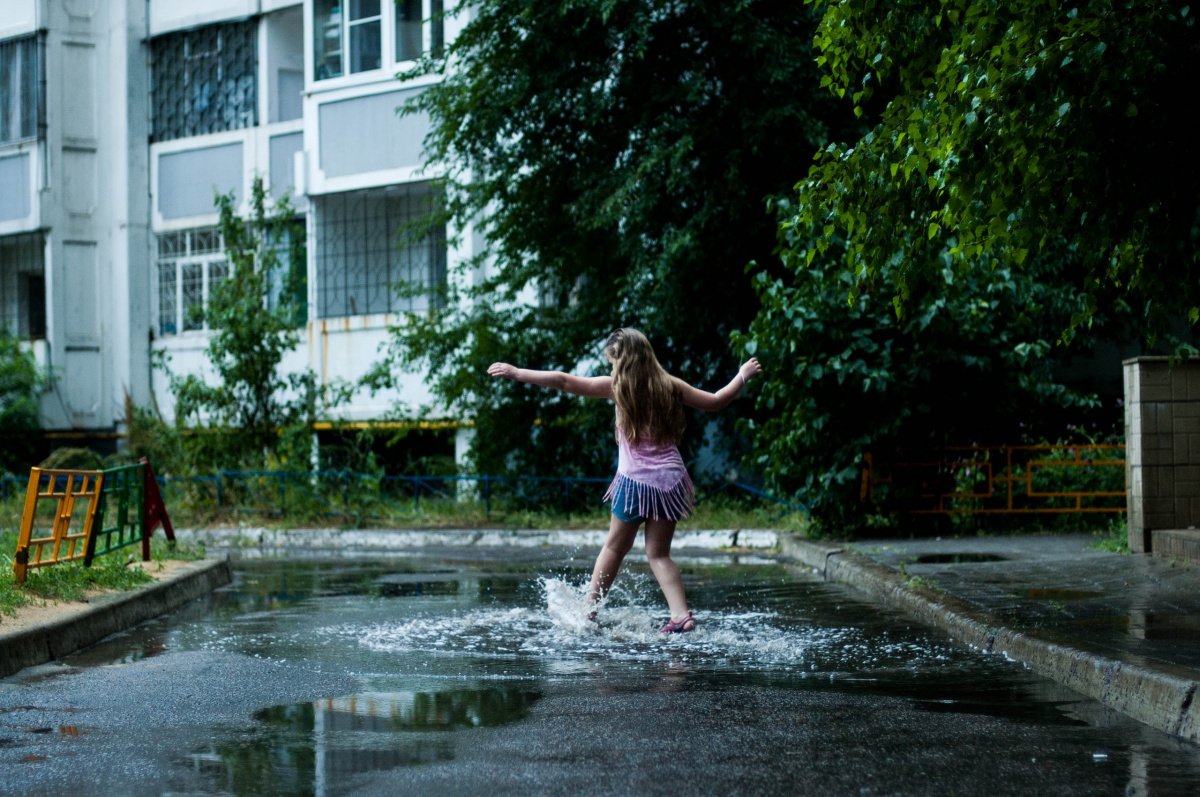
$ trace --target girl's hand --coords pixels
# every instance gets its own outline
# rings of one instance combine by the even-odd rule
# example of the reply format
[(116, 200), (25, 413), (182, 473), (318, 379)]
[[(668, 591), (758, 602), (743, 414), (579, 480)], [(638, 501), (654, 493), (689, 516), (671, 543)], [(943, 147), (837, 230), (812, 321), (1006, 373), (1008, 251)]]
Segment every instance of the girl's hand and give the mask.
[(488, 367), (488, 374), (493, 377), (504, 378), (516, 381), (518, 369), (510, 364), (497, 362)]
[(740, 367), (739, 372), (743, 379), (748, 382), (748, 381), (762, 372), (762, 367), (756, 358), (752, 358)]

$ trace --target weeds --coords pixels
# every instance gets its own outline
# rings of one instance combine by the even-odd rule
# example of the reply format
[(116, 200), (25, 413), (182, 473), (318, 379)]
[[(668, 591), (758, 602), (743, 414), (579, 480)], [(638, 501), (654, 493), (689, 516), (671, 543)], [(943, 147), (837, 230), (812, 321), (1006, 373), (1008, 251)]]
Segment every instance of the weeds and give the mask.
[[(345, 505), (306, 505), (289, 495), (288, 512), (282, 514), (265, 506), (262, 511), (217, 510), (214, 502), (181, 495), (178, 500), (166, 499), (176, 527), (193, 528), (211, 526), (251, 525), (268, 529), (327, 528), (460, 529), (464, 528), (513, 529), (606, 529), (610, 520), (609, 507), (597, 501), (585, 510), (566, 513), (560, 510), (517, 507), (513, 501), (494, 500), (489, 511), (484, 502), (472, 497), (422, 497), (418, 506), (414, 501), (351, 500)], [(785, 511), (775, 505), (718, 496), (699, 502), (692, 515), (678, 524), (680, 530), (709, 529), (771, 529), (811, 535), (812, 529), (806, 516), (801, 511)]]
[(1093, 531), (1093, 535), (1097, 539), (1092, 543), (1091, 548), (1119, 554), (1129, 554), (1128, 541), (1127, 522), (1126, 517), (1123, 515), (1113, 520), (1105, 529)]
[[(152, 581), (153, 568), (129, 567), (131, 560), (140, 559), (140, 546), (132, 546), (98, 557), (90, 567), (84, 567), (81, 562), (71, 562), (30, 570), (23, 585), (16, 585), (12, 562), (18, 539), (19, 515), (14, 521), (10, 505), (0, 505), (0, 560), (0, 615), (15, 616), (18, 607), (40, 602), (78, 601), (94, 590), (128, 590)], [(204, 558), (203, 543), (169, 543), (160, 531), (151, 538), (151, 561), (161, 563), (168, 560), (192, 560)]]
[(128, 590), (152, 581), (152, 575), (141, 568), (126, 566), (129, 557), (113, 554), (96, 560), (91, 567), (84, 567), (79, 561), (31, 570), (24, 585), (15, 585), (11, 556), (5, 555), (0, 558), (0, 612), (14, 617), (17, 608), (40, 599), (44, 601), (79, 601), (91, 590)]
[(905, 582), (905, 586), (910, 589), (921, 587), (932, 590), (939, 593), (943, 592), (937, 580), (918, 575), (910, 578)]

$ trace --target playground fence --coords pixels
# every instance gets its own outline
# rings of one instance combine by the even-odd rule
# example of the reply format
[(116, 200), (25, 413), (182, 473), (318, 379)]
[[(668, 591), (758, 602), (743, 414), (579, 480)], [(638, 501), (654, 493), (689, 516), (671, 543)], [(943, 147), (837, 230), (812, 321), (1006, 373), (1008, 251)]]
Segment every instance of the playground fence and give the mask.
[[(470, 475), (420, 476), (385, 476), (347, 471), (221, 471), (214, 475), (157, 477), (169, 500), (235, 514), (379, 517), (420, 512), (423, 502), (437, 501), (465, 503), (479, 500), (488, 516), (495, 510), (554, 510), (567, 514), (601, 506), (600, 498), (610, 478)], [(806, 507), (738, 482), (728, 483), (699, 497), (702, 502), (720, 493), (735, 493), (770, 502), (787, 511), (806, 511)]]

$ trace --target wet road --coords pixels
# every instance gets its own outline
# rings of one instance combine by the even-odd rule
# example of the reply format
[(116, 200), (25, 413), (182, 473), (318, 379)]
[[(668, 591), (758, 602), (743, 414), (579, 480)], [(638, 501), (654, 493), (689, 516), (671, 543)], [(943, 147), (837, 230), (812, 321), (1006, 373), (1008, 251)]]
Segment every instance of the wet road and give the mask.
[[(767, 794), (1053, 794), (1174, 795), (1200, 792), (1200, 748), (1152, 730), (1004, 661), (961, 649), (950, 640), (860, 602), (836, 586), (802, 580), (775, 563), (690, 563), (684, 570), (701, 629), (693, 634), (661, 638), (661, 596), (642, 565), (625, 580), (595, 629), (585, 622), (575, 589), (585, 573), (539, 554), (520, 553), (483, 562), (443, 559), (245, 561), (234, 585), (214, 597), (72, 656), (65, 663), (26, 670), (0, 683), (0, 792), (8, 794)], [(536, 567), (519, 559), (538, 555)]]

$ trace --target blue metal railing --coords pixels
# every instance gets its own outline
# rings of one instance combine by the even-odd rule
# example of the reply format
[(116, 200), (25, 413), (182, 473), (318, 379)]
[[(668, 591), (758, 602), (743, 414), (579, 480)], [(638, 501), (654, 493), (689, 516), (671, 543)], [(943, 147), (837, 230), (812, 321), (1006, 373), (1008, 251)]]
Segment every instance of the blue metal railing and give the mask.
[[(514, 502), (525, 508), (558, 508), (569, 517), (573, 506), (579, 506), (579, 493), (583, 492), (594, 507), (599, 507), (600, 486), (608, 484), (610, 478), (461, 475), (431, 476), (384, 476), (347, 471), (221, 471), (212, 476), (158, 476), (165, 493), (192, 485), (206, 489), (218, 512), (278, 515), (297, 513), (343, 516), (359, 516), (380, 514), (369, 510), (420, 511), (422, 499), (481, 500), (489, 517), (496, 501)], [(807, 506), (784, 499), (736, 481), (703, 494), (697, 501), (705, 501), (718, 494), (736, 491), (779, 504), (784, 510), (808, 513)]]

